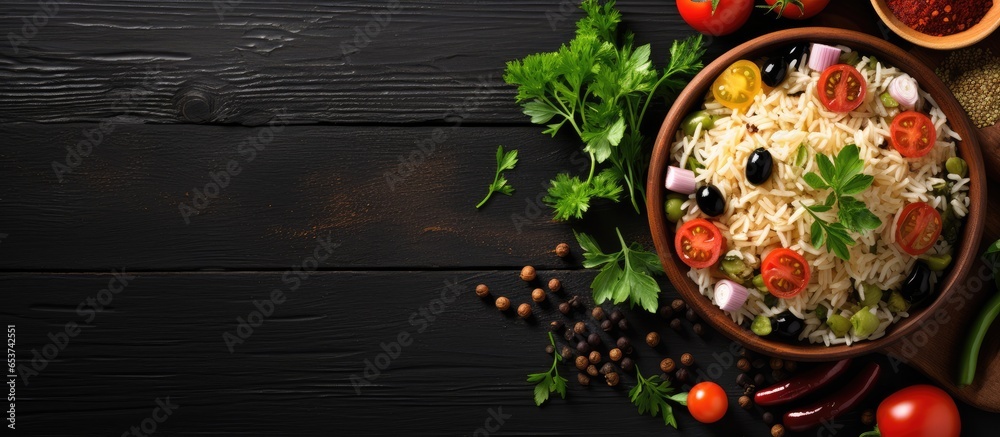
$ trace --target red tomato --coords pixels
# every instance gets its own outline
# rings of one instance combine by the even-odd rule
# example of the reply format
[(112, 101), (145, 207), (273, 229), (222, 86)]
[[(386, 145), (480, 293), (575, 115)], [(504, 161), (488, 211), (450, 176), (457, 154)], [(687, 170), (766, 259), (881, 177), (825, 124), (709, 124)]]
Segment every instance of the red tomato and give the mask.
[(880, 403), (876, 416), (879, 431), (883, 437), (959, 437), (961, 430), (960, 416), (955, 402), (948, 394), (939, 388), (928, 385), (915, 385), (903, 389), (891, 395)]
[(930, 152), (936, 142), (936, 129), (928, 116), (915, 111), (907, 111), (896, 115), (890, 127), (890, 137), (892, 146), (903, 156), (909, 158), (918, 158), (924, 156)]
[(816, 15), (826, 7), (830, 0), (765, 0), (767, 4), (771, 6), (768, 11), (777, 10), (779, 14), (783, 17), (791, 19), (801, 20), (810, 18)]
[(703, 423), (712, 423), (721, 419), (725, 414), (728, 408), (728, 399), (724, 390), (716, 383), (707, 381), (699, 383), (692, 387), (688, 394), (687, 401), (688, 410), (695, 419)]
[(901, 210), (897, 217), (896, 232), (895, 236), (897, 245), (905, 252), (914, 256), (919, 256), (931, 248), (936, 242), (943, 227), (943, 222), (939, 212), (935, 208), (924, 202), (916, 202), (908, 205)]
[(810, 270), (804, 258), (792, 249), (780, 248), (772, 251), (766, 256), (761, 266), (762, 277), (769, 292), (777, 297), (786, 299), (796, 296), (806, 288), (810, 279)]
[(707, 220), (699, 218), (684, 223), (676, 233), (675, 242), (675, 251), (683, 262), (693, 268), (705, 268), (714, 265), (721, 254), (725, 242), (724, 238), (718, 228)]
[(844, 113), (852, 111), (860, 106), (867, 91), (867, 84), (863, 75), (855, 67), (845, 64), (837, 64), (827, 68), (821, 75), (817, 89), (820, 100), (827, 109), (835, 112)]
[(717, 7), (713, 13), (711, 0), (677, 0), (677, 6), (681, 16), (690, 26), (702, 33), (715, 36), (727, 35), (736, 31), (747, 21), (753, 8), (754, 0), (720, 0)]

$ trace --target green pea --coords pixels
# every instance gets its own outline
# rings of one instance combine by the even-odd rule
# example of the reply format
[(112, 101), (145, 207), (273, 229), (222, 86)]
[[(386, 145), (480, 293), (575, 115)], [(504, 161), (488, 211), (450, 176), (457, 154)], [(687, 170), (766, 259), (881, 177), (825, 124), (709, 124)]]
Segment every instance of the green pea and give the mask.
[(682, 206), (685, 200), (674, 198), (669, 198), (665, 203), (665, 210), (668, 220), (672, 222), (677, 222), (684, 216), (684, 212)]
[(826, 320), (826, 323), (832, 333), (838, 337), (842, 337), (847, 334), (851, 327), (851, 322), (845, 317), (839, 314), (830, 314)]
[(694, 134), (698, 126), (701, 125), (703, 131), (714, 128), (714, 117), (706, 111), (698, 111), (691, 114), (683, 120), (682, 127), (684, 134), (690, 136)]
[(963, 178), (966, 177), (968, 170), (968, 166), (965, 160), (959, 157), (951, 157), (946, 161), (945, 166), (946, 170), (951, 174), (956, 174)]
[(865, 291), (865, 295), (864, 299), (860, 300), (860, 304), (864, 306), (875, 306), (881, 299), (883, 295), (882, 289), (876, 285), (872, 284), (865, 283), (863, 286)]
[(752, 282), (754, 287), (759, 290), (762, 291), (767, 291), (765, 283), (762, 274), (757, 274), (757, 275), (753, 277)]
[(951, 264), (952, 260), (952, 256), (949, 252), (944, 254), (930, 255), (926, 255), (921, 257), (932, 271), (939, 272), (944, 270)]
[(822, 305), (818, 305), (815, 311), (815, 314), (819, 320), (823, 321), (827, 319), (828, 310), (826, 306)]
[(751, 325), (751, 331), (760, 336), (766, 336), (770, 334), (772, 330), (771, 320), (767, 317), (763, 315), (758, 315), (754, 320)]
[(893, 291), (890, 295), (888, 301), (888, 307), (891, 311), (895, 313), (904, 312), (908, 310), (910, 303), (903, 297), (901, 293), (897, 291)]
[(852, 316), (850, 320), (855, 335), (860, 338), (866, 338), (876, 331), (880, 323), (876, 315), (869, 312), (869, 307), (866, 306)]
[(879, 97), (883, 104), (887, 108), (895, 108), (899, 106), (899, 103), (887, 92), (883, 92)]

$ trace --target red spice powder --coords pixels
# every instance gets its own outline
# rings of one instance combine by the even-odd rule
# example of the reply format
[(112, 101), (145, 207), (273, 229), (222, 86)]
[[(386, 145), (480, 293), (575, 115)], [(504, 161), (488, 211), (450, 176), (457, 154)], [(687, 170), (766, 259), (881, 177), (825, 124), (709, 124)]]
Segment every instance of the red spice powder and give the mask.
[(887, 0), (887, 5), (896, 17), (906, 25), (920, 32), (934, 36), (945, 36), (964, 31), (978, 23), (993, 5), (993, 0)]

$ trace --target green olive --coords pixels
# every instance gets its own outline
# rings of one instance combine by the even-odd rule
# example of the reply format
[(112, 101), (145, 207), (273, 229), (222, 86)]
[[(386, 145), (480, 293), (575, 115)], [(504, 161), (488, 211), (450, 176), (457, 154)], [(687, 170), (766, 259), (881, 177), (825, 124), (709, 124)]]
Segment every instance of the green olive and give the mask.
[(950, 253), (946, 253), (944, 254), (930, 255), (926, 255), (921, 257), (932, 271), (939, 272), (944, 270), (950, 265), (952, 261), (952, 257)]
[(754, 320), (751, 325), (751, 331), (760, 336), (766, 336), (770, 334), (772, 330), (771, 320), (767, 317), (763, 315), (758, 315)]
[(673, 195), (668, 195), (665, 205), (665, 210), (668, 220), (672, 222), (677, 222), (684, 216), (684, 212), (682, 206), (686, 199), (685, 197), (671, 194)]
[(880, 323), (876, 315), (869, 312), (869, 307), (866, 306), (852, 316), (850, 320), (855, 335), (860, 338), (866, 338), (875, 332)]
[(865, 292), (865, 298), (860, 300), (860, 304), (863, 306), (875, 306), (881, 300), (883, 293), (882, 289), (876, 285), (872, 284), (865, 283), (863, 285)]
[(904, 312), (908, 310), (910, 303), (903, 297), (901, 293), (897, 291), (893, 291), (890, 295), (888, 302), (888, 307), (891, 311), (895, 313)]
[(946, 170), (951, 174), (956, 174), (963, 178), (967, 176), (968, 166), (965, 160), (959, 157), (951, 157), (946, 161), (945, 166)]
[(831, 314), (826, 318), (826, 323), (832, 333), (838, 337), (842, 337), (847, 334), (851, 327), (851, 322), (845, 317), (839, 314)]
[(706, 111), (698, 111), (691, 114), (682, 121), (682, 128), (685, 135), (690, 136), (694, 134), (698, 126), (701, 125), (703, 131), (714, 128), (714, 117)]
[(827, 307), (824, 305), (818, 305), (816, 309), (815, 310), (815, 314), (818, 319), (822, 321), (825, 321), (827, 317), (828, 311)]

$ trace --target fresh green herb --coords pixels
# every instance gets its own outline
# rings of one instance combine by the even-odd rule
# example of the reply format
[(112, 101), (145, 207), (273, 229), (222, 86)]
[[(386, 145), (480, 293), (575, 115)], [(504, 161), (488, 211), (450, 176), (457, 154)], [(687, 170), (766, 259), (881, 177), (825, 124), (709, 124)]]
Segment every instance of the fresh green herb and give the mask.
[[(857, 145), (851, 144), (844, 147), (832, 161), (827, 155), (817, 154), (816, 161), (820, 174), (812, 172), (807, 173), (802, 177), (808, 185), (816, 190), (833, 189), (824, 203), (807, 206), (806, 210), (815, 219), (810, 229), (812, 245), (817, 248), (825, 244), (828, 251), (845, 260), (851, 259), (848, 247), (855, 244), (855, 240), (849, 235), (849, 231), (860, 233), (878, 228), (882, 224), (881, 220), (872, 213), (865, 204), (853, 196), (863, 192), (873, 183), (874, 177), (862, 173), (864, 161), (859, 158), (860, 150)], [(829, 223), (817, 215), (831, 210), (835, 205), (838, 207), (837, 222)]]
[(477, 209), (483, 206), (495, 191), (509, 196), (513, 194), (514, 188), (508, 184), (508, 180), (501, 173), (506, 170), (512, 170), (516, 165), (518, 160), (517, 155), (517, 150), (512, 150), (508, 152), (504, 152), (502, 145), (498, 147), (496, 154), (497, 166), (494, 180), (490, 186), (487, 195), (480, 203), (476, 205)]
[(715, 13), (721, 1), (722, 0), (712, 0), (712, 6), (711, 11), (712, 9), (712, 16)]
[(675, 393), (669, 382), (664, 380), (658, 375), (653, 375), (648, 378), (643, 378), (637, 367), (636, 372), (638, 384), (629, 391), (629, 396), (633, 404), (637, 406), (640, 414), (644, 414), (648, 411), (653, 418), (661, 413), (665, 423), (677, 429), (677, 422), (673, 415), (672, 407), (667, 401), (673, 401), (683, 406), (687, 405), (688, 392)]
[[(585, 0), (580, 6), (587, 15), (578, 21), (575, 38), (555, 52), (532, 54), (520, 60), (507, 63), (504, 81), (518, 87), (517, 100), (533, 123), (546, 125), (545, 133), (553, 136), (568, 124), (582, 141), (590, 159), (590, 170), (585, 180), (560, 173), (552, 182), (545, 202), (554, 208), (556, 220), (580, 218), (596, 197), (616, 201), (623, 190), (627, 192), (636, 211), (645, 195), (644, 186), (649, 157), (640, 127), (650, 103), (665, 90), (677, 91), (685, 85), (684, 77), (692, 75), (701, 69), (704, 52), (701, 35), (673, 43), (667, 68), (657, 71), (650, 60), (649, 44), (635, 47), (633, 33), (626, 32), (619, 38), (618, 25), (622, 19), (612, 0), (602, 5), (598, 0)], [(597, 164), (611, 164), (605, 171), (597, 172)]]
[(876, 427), (875, 425), (874, 430), (865, 432), (860, 435), (859, 437), (881, 437), (881, 434), (877, 426)]
[(610, 300), (615, 304), (628, 300), (631, 306), (639, 305), (651, 314), (657, 311), (660, 288), (653, 275), (663, 274), (663, 267), (655, 253), (645, 251), (640, 244), (626, 245), (620, 231), (616, 228), (621, 246), (621, 252), (609, 254), (603, 252), (591, 236), (583, 233), (576, 234), (577, 240), (584, 252), (583, 266), (587, 268), (601, 268), (600, 273), (596, 276), (591, 285), (594, 301), (597, 305)]
[(804, 167), (808, 161), (809, 156), (809, 152), (808, 147), (806, 143), (803, 143), (797, 148), (794, 163), (794, 165), (798, 167)]
[(551, 331), (548, 335), (553, 348), (553, 354), (554, 358), (551, 368), (546, 372), (530, 374), (528, 376), (527, 382), (536, 384), (534, 391), (534, 400), (537, 406), (540, 406), (549, 399), (550, 393), (558, 392), (564, 400), (566, 396), (566, 384), (567, 380), (559, 375), (557, 365), (562, 359), (556, 348), (555, 342)]
[[(764, 12), (767, 13), (771, 12), (777, 9), (776, 19), (781, 17), (786, 7), (790, 4), (798, 7), (800, 11), (805, 11), (805, 8), (801, 0), (777, 0), (774, 4), (770, 5), (757, 5), (756, 8), (764, 8), (768, 10)], [(804, 15), (804, 12), (801, 13)]]

